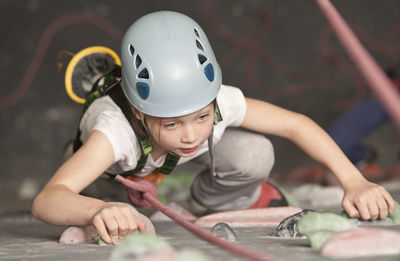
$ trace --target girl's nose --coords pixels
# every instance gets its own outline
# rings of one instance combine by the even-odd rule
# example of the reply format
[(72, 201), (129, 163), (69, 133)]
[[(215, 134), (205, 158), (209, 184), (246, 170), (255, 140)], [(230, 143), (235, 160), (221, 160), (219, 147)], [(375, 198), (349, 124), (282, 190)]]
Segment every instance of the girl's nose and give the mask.
[(187, 143), (193, 143), (197, 140), (197, 136), (195, 128), (191, 125), (186, 125), (188, 126), (185, 126), (183, 135), (182, 136), (182, 142)]

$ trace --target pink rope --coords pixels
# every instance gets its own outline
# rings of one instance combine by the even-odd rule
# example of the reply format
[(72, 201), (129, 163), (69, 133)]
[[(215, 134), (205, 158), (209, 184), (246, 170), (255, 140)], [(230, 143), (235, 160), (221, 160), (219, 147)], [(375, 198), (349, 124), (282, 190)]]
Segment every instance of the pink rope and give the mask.
[[(267, 261), (278, 260), (274, 259), (265, 257), (266, 253), (260, 253), (253, 250), (250, 250), (244, 247), (219, 238), (210, 232), (186, 220), (170, 209), (164, 205), (154, 197), (152, 193), (148, 191), (150, 189), (144, 183), (140, 184), (117, 175), (116, 178), (117, 181), (122, 183), (130, 189), (139, 191), (143, 193), (143, 197), (157, 209), (164, 214), (170, 218), (190, 232), (208, 242), (214, 244), (239, 256), (245, 257), (251, 260), (260, 261)], [(155, 186), (151, 184), (151, 183), (147, 181), (149, 186)]]
[(359, 41), (348, 25), (329, 0), (315, 0), (330, 23), (335, 33), (353, 61), (364, 76), (372, 89), (375, 93), (382, 104), (394, 121), (399, 131), (400, 131), (400, 96), (392, 82), (379, 67), (368, 52), (365, 49)]

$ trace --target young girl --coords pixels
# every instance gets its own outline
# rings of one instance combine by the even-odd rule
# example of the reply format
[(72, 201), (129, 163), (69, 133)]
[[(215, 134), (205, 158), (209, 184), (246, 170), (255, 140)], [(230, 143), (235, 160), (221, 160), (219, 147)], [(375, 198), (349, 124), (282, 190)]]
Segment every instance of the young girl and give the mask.
[(134, 22), (124, 36), (122, 43), (122, 81), (120, 86), (113, 87), (108, 95), (97, 99), (88, 107), (80, 122), (80, 139), (83, 144), (75, 154), (63, 164), (35, 199), (32, 210), (34, 216), (48, 223), (59, 225), (94, 225), (105, 242), (114, 243), (137, 229), (144, 231), (146, 226), (125, 204), (111, 203), (80, 195), (80, 192), (105, 172), (113, 174), (123, 173), (138, 177), (161, 177), (157, 172), (169, 173), (175, 165), (191, 160), (209, 166), (198, 175), (191, 186), (192, 197), (198, 204), (212, 211), (220, 211), (285, 205), (285, 200), (276, 188), (266, 182), (274, 161), (273, 147), (264, 134), (271, 134), (290, 139), (314, 159), (326, 165), (337, 177), (344, 189), (343, 207), (350, 216), (366, 219), (384, 218), (393, 211), (394, 201), (385, 189), (367, 181), (351, 163), (328, 135), (315, 123), (304, 115), (292, 112), (262, 101), (244, 97), (238, 88), (221, 84), (221, 71), (205, 34), (199, 25), (187, 16), (173, 12), (163, 11), (149, 14)]

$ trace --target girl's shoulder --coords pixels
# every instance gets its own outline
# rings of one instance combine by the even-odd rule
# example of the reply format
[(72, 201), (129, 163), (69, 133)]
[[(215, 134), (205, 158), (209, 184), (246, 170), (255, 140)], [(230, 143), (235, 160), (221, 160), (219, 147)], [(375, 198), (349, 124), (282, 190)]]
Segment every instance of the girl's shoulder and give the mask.
[(103, 132), (107, 132), (109, 131), (113, 132), (126, 131), (134, 136), (133, 130), (121, 109), (114, 102), (109, 96), (105, 96), (95, 100), (89, 107), (86, 111), (82, 118), (80, 123), (80, 127), (82, 131), (87, 131), (90, 133), (93, 129), (97, 129)]
[(219, 108), (222, 115), (223, 120), (227, 126), (239, 126), (243, 120), (246, 110), (246, 103), (245, 98), (242, 91), (238, 88), (233, 86), (225, 85), (221, 85), (220, 91), (217, 96), (217, 103)]
[(110, 97), (106, 95), (95, 100), (88, 108), (85, 113), (83, 117), (96, 117), (103, 114), (108, 114), (112, 113), (116, 116), (119, 117), (124, 115), (118, 106)]
[(114, 150), (115, 161), (118, 161), (129, 158), (130, 160), (135, 161), (138, 154), (140, 154), (140, 148), (135, 134), (132, 128), (121, 109), (113, 101), (110, 97), (104, 96), (94, 101), (89, 107), (83, 116), (80, 123), (81, 137), (82, 142), (85, 142), (92, 131), (97, 130), (104, 134), (110, 142)]
[(238, 87), (222, 84), (221, 83), (221, 87), (218, 93), (217, 98), (217, 99), (221, 97), (228, 97), (243, 96), (243, 92)]

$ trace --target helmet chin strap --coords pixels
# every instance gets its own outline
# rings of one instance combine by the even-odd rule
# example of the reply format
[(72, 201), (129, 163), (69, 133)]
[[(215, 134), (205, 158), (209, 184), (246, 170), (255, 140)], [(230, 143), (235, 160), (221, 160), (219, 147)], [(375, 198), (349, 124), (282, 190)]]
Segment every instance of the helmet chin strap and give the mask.
[(213, 152), (213, 136), (214, 128), (213, 126), (210, 136), (208, 138), (208, 144), (210, 159), (209, 170), (210, 168), (210, 173), (212, 176), (216, 176), (215, 169), (215, 162)]
[(219, 122), (223, 120), (221, 115), (216, 99), (215, 101), (215, 107), (214, 120), (214, 124), (210, 134), (208, 138), (208, 145), (210, 158), (210, 162), (209, 166), (210, 174), (215, 177), (216, 176), (215, 167), (215, 161), (213, 153), (213, 141), (214, 125), (215, 127), (218, 123)]

